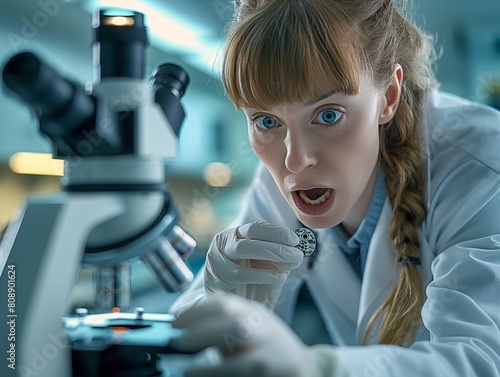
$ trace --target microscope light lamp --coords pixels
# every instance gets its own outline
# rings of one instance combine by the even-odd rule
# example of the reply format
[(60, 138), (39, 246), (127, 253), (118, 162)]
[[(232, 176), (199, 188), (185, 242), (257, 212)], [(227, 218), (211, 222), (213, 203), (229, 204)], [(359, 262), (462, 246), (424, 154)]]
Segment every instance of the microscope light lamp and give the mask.
[(132, 26), (136, 23), (135, 22), (134, 18), (130, 17), (118, 16), (111, 16), (113, 17), (109, 17), (105, 18), (104, 23), (105, 26)]

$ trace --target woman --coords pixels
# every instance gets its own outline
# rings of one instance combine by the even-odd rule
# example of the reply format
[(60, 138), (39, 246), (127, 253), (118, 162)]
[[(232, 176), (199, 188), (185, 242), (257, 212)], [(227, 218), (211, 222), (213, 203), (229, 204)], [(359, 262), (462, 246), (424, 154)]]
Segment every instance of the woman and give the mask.
[[(261, 162), (244, 208), (233, 227), (217, 235), (208, 251), (206, 265), (194, 285), (171, 307), (174, 313), (182, 313), (173, 325), (187, 328), (186, 336), (174, 343), (177, 348), (194, 351), (213, 344), (221, 348), (225, 358), (220, 366), (197, 371), (192, 375), (321, 376), (500, 376), (500, 114), (493, 109), (438, 92), (431, 68), (432, 49), (430, 39), (409, 22), (390, 0), (248, 0), (236, 1), (236, 15), (228, 30), (223, 69), (223, 82), (230, 99), (247, 114), (250, 143)], [(305, 346), (282, 321), (291, 322), (298, 290), (305, 283), (322, 316), (334, 345)], [(314, 257), (305, 259), (296, 247), (299, 240), (291, 230), (303, 225), (315, 230), (319, 246)], [(240, 300), (229, 292), (253, 301)]]

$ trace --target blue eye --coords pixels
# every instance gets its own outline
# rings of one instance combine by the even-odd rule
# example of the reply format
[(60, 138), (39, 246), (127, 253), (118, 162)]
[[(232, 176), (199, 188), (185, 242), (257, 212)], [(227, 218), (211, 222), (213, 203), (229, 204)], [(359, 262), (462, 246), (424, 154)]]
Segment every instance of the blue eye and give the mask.
[(318, 114), (315, 119), (317, 122), (328, 125), (336, 123), (341, 117), (343, 113), (341, 111), (333, 109), (327, 109), (318, 113)]
[(253, 120), (257, 125), (260, 128), (266, 130), (271, 129), (277, 126), (278, 122), (273, 118), (268, 116), (259, 116), (253, 119)]

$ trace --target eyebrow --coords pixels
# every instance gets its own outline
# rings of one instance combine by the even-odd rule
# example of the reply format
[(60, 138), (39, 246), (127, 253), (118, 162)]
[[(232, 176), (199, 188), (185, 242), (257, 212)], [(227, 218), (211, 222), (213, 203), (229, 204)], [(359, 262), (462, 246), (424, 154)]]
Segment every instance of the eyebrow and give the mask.
[(315, 98), (307, 102), (306, 101), (306, 105), (310, 106), (335, 94), (339, 92), (338, 91), (334, 89)]

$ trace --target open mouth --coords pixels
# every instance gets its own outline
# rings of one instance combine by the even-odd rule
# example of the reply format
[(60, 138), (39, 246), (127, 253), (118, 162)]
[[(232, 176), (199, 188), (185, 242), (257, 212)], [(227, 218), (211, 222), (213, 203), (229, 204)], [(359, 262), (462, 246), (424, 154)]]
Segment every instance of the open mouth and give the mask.
[(319, 205), (327, 201), (331, 197), (333, 190), (328, 188), (314, 188), (307, 190), (298, 190), (297, 192), (301, 200), (306, 203), (312, 205)]

